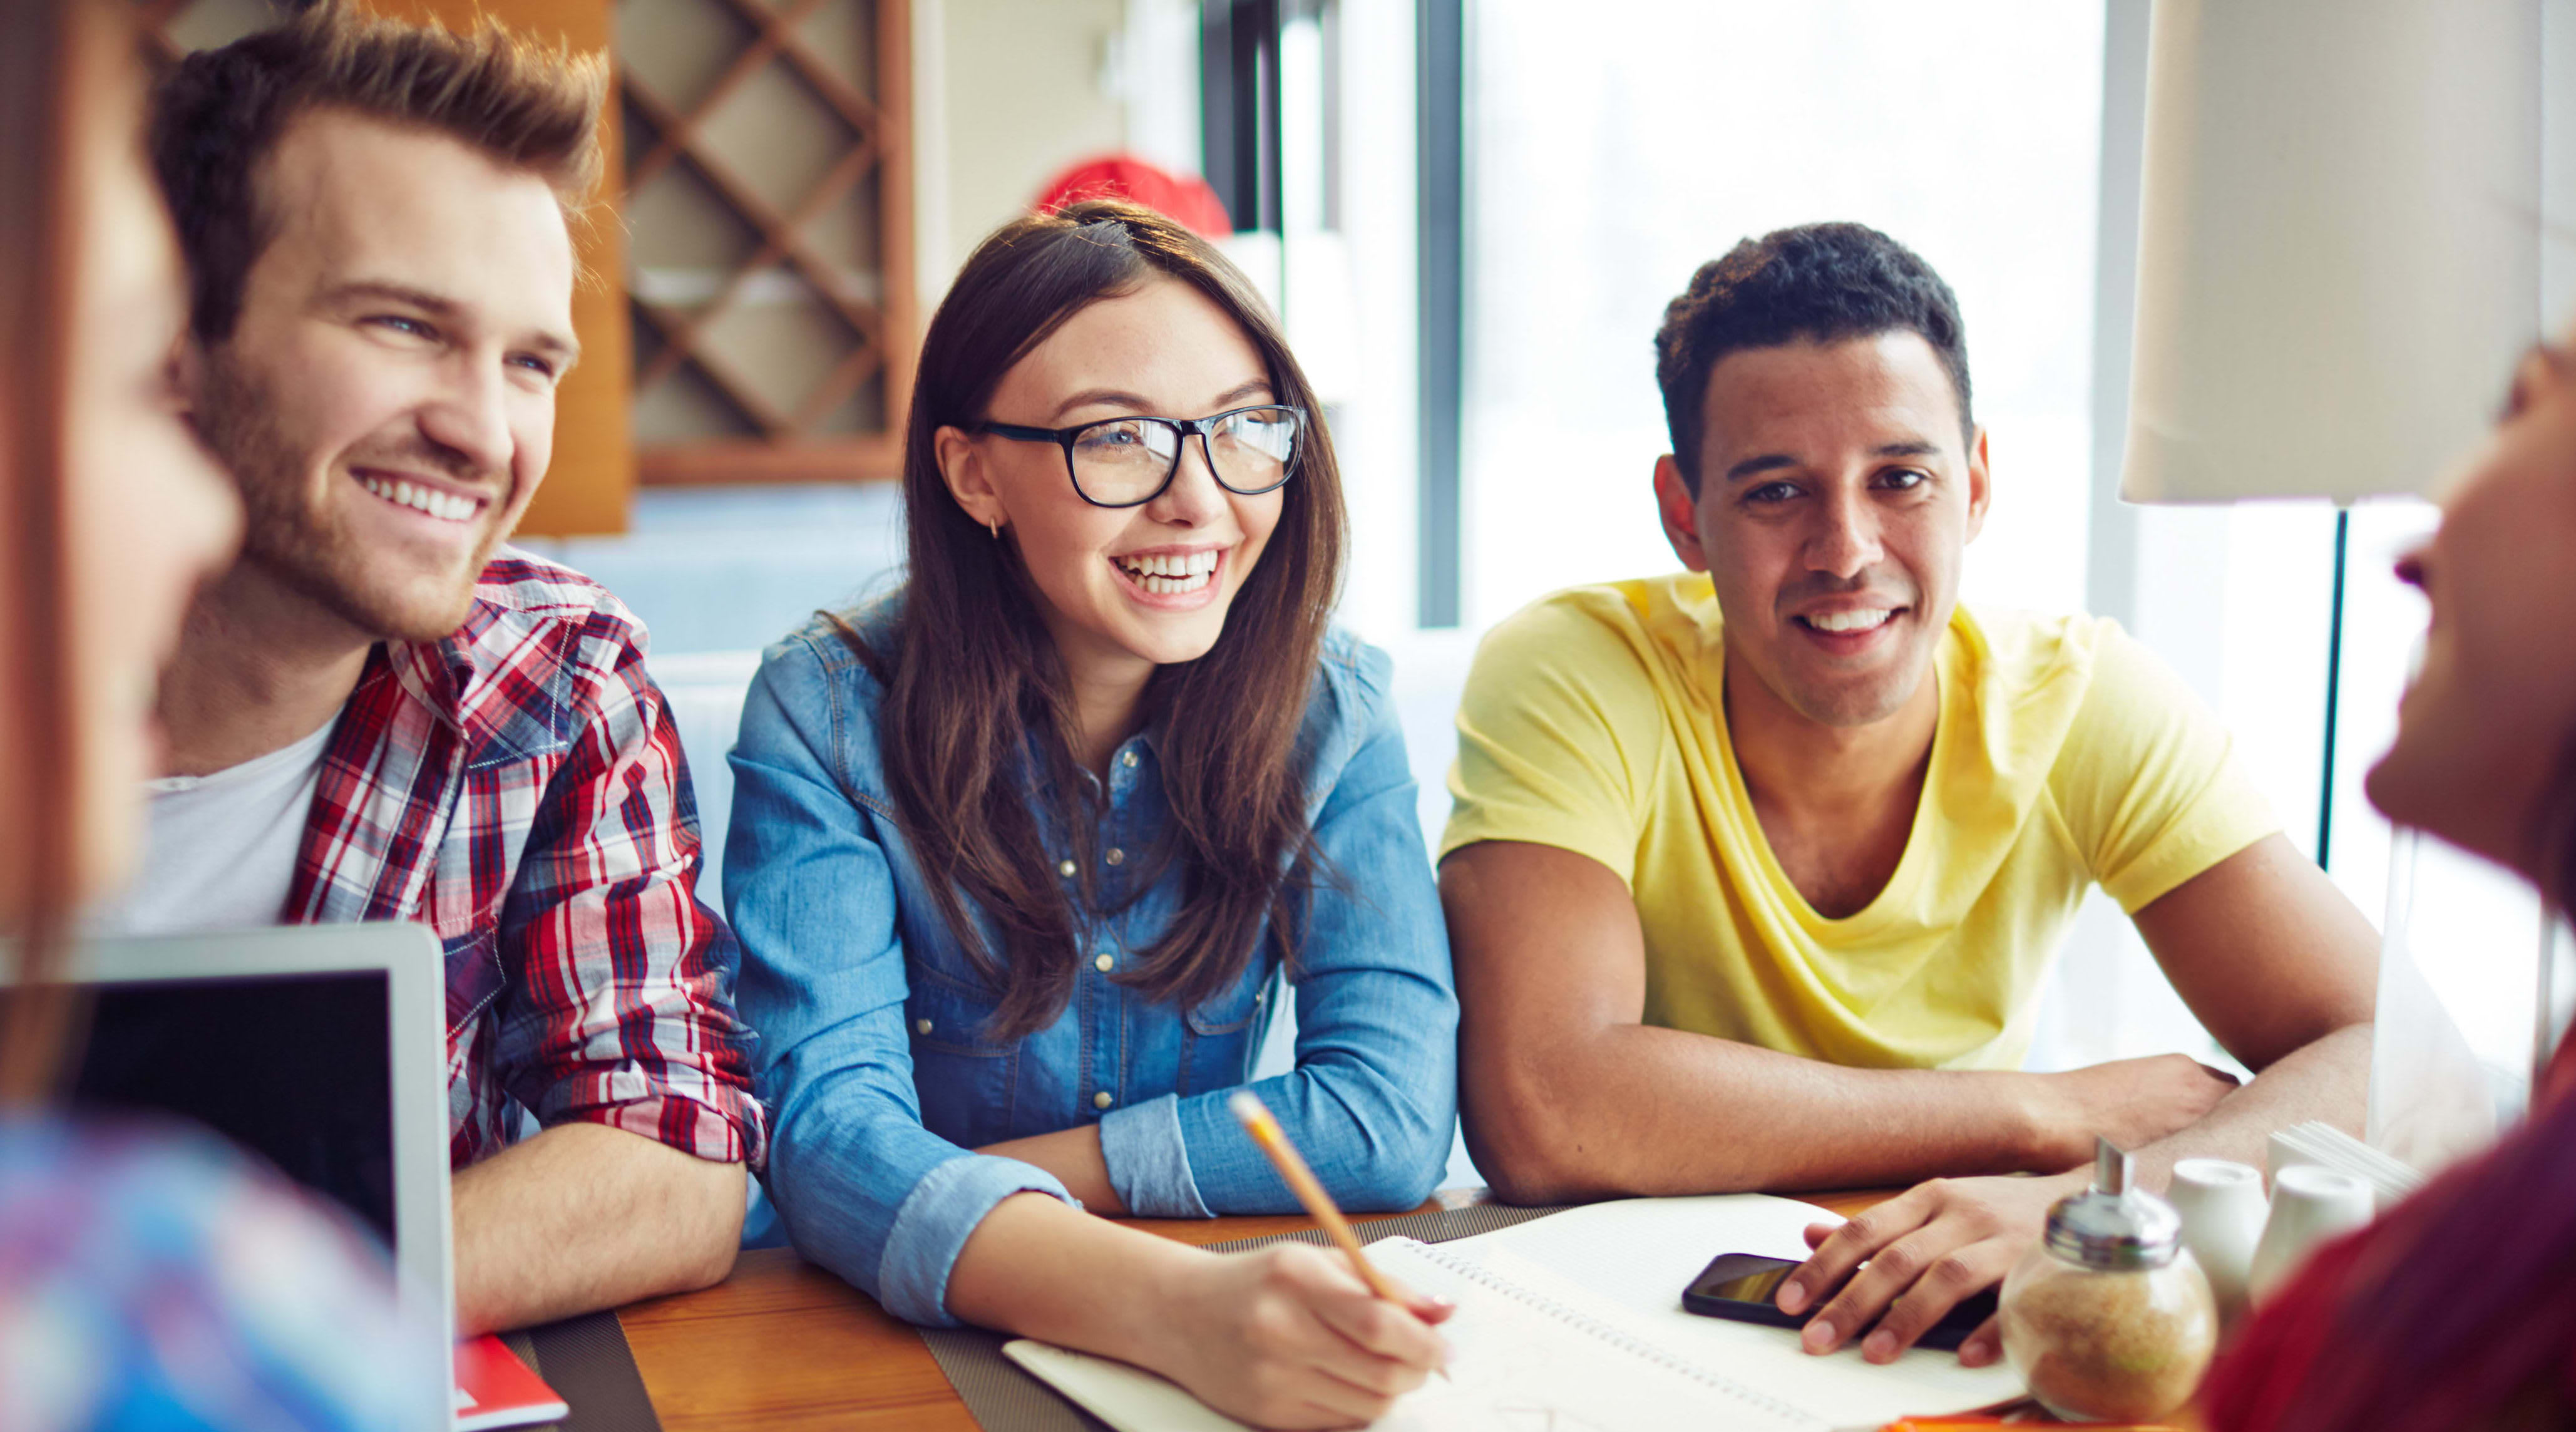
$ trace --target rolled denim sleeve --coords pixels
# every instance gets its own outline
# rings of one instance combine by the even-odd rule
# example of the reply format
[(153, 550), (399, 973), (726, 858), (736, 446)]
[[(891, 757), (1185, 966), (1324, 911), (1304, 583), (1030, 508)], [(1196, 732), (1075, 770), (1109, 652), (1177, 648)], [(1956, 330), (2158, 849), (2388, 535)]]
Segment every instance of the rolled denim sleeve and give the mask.
[(1179, 1116), (1180, 1099), (1166, 1095), (1113, 1111), (1100, 1121), (1101, 1150), (1113, 1186), (1129, 1213), (1144, 1217), (1207, 1218), (1215, 1214), (1199, 1194)]
[(1072, 1201), (1056, 1178), (1029, 1164), (970, 1153), (923, 1127), (903, 1013), (909, 990), (892, 873), (873, 831), (876, 814), (837, 779), (836, 718), (868, 683), (862, 674), (826, 659), (807, 636), (771, 648), (750, 690), (732, 760), (737, 787), (726, 857), (725, 899), (743, 951), (738, 1003), (746, 1020), (764, 1033), (755, 1048), (755, 1084), (773, 1119), (766, 1187), (797, 1250), (876, 1298), (890, 1313), (920, 1325), (955, 1326), (945, 1306), (949, 1274), (968, 1236), (998, 1202), (1018, 1192), (1036, 1192)]
[[(1356, 665), (1330, 675), (1357, 745), (1321, 802), (1314, 834), (1329, 871), (1312, 895), (1296, 968), (1296, 1069), (1249, 1086), (1273, 1112), (1338, 1203), (1350, 1210), (1408, 1209), (1432, 1193), (1445, 1170), (1455, 1123), (1457, 1006), (1445, 928), (1417, 813), (1416, 790), (1387, 688), (1390, 665), (1382, 652), (1358, 647)], [(1167, 1216), (1295, 1212), (1297, 1201), (1224, 1104), (1232, 1089), (1143, 1103), (1102, 1122), (1103, 1151), (1113, 1183), (1136, 1211)]]

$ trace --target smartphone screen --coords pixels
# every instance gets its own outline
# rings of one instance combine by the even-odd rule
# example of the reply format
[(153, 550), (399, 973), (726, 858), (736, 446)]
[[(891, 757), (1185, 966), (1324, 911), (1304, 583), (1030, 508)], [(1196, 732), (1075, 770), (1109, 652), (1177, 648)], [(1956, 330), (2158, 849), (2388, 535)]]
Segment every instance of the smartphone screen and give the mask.
[[(1781, 1283), (1801, 1264), (1797, 1260), (1739, 1253), (1716, 1256), (1682, 1294), (1684, 1310), (1701, 1315), (1787, 1328), (1801, 1328), (1816, 1309), (1795, 1315), (1782, 1312), (1774, 1301)], [(1954, 1350), (1997, 1309), (1996, 1291), (1990, 1288), (1962, 1302), (1917, 1340), (1919, 1347)]]
[(1734, 1302), (1773, 1305), (1780, 1284), (1799, 1264), (1792, 1260), (1760, 1257), (1753, 1255), (1728, 1255), (1714, 1262), (1693, 1285), (1692, 1292), (1706, 1298)]

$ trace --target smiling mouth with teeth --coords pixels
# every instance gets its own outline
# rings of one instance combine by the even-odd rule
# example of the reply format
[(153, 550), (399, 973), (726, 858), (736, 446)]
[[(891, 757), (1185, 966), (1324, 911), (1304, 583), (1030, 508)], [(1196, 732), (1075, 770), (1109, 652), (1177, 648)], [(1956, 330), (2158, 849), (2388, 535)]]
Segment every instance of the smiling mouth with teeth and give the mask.
[(462, 523), (474, 516), (484, 505), (479, 499), (448, 494), (426, 486), (402, 480), (388, 481), (364, 474), (356, 474), (356, 480), (368, 491), (382, 499), (443, 521)]
[(1220, 561), (1222, 551), (1213, 549), (1194, 553), (1111, 558), (1112, 564), (1145, 592), (1160, 595), (1182, 594), (1201, 590), (1209, 584)]
[(1894, 609), (1862, 609), (1849, 611), (1822, 613), (1796, 618), (1799, 622), (1813, 629), (1830, 634), (1853, 634), (1873, 630), (1893, 619)]

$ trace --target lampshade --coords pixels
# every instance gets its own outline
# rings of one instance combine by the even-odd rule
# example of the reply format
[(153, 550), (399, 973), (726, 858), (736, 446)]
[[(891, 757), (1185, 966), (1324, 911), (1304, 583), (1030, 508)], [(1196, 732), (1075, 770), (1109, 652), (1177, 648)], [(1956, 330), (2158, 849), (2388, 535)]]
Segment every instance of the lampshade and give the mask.
[(2122, 495), (2133, 502), (2187, 502), (2294, 496), (2359, 497), (2420, 491), (2491, 422), (2507, 373), (2539, 329), (2540, 0), (2156, 0), (2152, 14), (2132, 389)]

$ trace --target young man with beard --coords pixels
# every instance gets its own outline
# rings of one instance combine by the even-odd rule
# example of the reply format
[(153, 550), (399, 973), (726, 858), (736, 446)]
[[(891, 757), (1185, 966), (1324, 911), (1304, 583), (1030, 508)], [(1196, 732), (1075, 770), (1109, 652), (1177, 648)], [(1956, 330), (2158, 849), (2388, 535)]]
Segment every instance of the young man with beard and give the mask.
[(192, 269), (191, 333), (179, 359), (191, 420), (237, 482), (249, 518), (240, 562), (198, 596), (158, 704), (168, 743), (144, 871), (104, 926), (135, 932), (398, 918), (429, 923), (445, 942), (459, 1331), (519, 1326), (716, 1281), (729, 1268), (763, 1134), (730, 995), (736, 949), (693, 893), (699, 837), (673, 721), (645, 672), (642, 627), (612, 596), (580, 575), (502, 548), (548, 468), (557, 382), (576, 359), (570, 219), (597, 179), (603, 67), (538, 50), (488, 27), (471, 38), (364, 17), (327, 3), (287, 25), (184, 60), (154, 94), (151, 149)]
[[(1973, 422), (1961, 321), (1951, 291), (1918, 257), (1873, 229), (1829, 223), (1775, 232), (1703, 267), (1667, 311), (1657, 354), (1673, 447), (1653, 473), (1664, 531), (1689, 573), (1554, 594), (1487, 637), (1466, 691), (1441, 879), (1462, 1003), (1462, 1112), (1479, 1167), (1515, 1201), (1925, 1183), (1839, 1228), (1809, 1230), (1815, 1253), (1781, 1288), (1784, 1311), (1814, 1311), (1804, 1345), (1892, 1359), (1963, 1298), (1998, 1281), (2038, 1235), (2050, 1204), (2083, 1186), (2097, 1133), (2135, 1151), (2154, 1184), (2184, 1155), (2260, 1160), (2270, 1131), (2312, 1117), (2357, 1129), (2364, 1109), (2375, 964), (2372, 927), (2283, 837), (2210, 712), (2113, 622), (1960, 608), (1957, 576), (1992, 497), (1986, 438)], [(2243, 1086), (2178, 1054), (2042, 1075), (2020, 1072), (2048, 962), (2093, 883), (2120, 901), (2179, 992), (2220, 1043), (2259, 1076)], [(1999, 1355), (1992, 1320), (1961, 1348), (1971, 1364)]]

